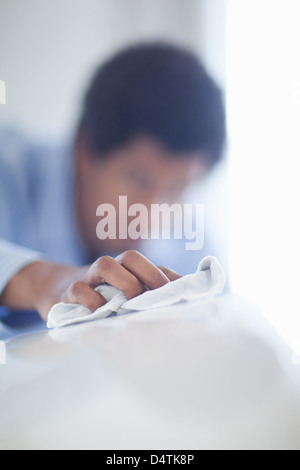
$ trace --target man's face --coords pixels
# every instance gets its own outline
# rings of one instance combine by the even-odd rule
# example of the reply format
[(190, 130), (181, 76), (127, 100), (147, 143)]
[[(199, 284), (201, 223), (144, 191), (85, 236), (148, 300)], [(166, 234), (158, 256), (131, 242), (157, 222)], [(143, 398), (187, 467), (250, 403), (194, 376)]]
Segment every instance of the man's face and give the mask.
[[(141, 136), (102, 159), (93, 158), (83, 147), (78, 151), (77, 166), (77, 210), (79, 227), (84, 241), (88, 247), (91, 254), (96, 256), (104, 252), (115, 254), (131, 249), (139, 249), (140, 240), (123, 240), (115, 239), (99, 240), (96, 234), (96, 227), (100, 219), (96, 215), (97, 207), (101, 204), (110, 204), (115, 207), (117, 218), (117, 235), (119, 231), (119, 196), (128, 196), (128, 207), (137, 203), (146, 206), (150, 215), (152, 204), (166, 203), (170, 205), (174, 203), (181, 203), (184, 192), (191, 184), (203, 177), (207, 170), (204, 159), (197, 153), (179, 154), (173, 155), (155, 140)], [(129, 216), (128, 223), (132, 220)]]

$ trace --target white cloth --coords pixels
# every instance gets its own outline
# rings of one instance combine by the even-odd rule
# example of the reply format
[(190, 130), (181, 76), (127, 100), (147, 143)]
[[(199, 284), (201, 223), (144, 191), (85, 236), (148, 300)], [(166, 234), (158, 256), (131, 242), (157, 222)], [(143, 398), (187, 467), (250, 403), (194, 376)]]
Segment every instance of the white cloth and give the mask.
[(47, 324), (48, 328), (56, 328), (78, 323), (96, 320), (108, 317), (114, 313), (119, 315), (131, 312), (141, 311), (173, 305), (178, 303), (203, 297), (214, 296), (223, 293), (225, 282), (225, 273), (215, 257), (206, 257), (200, 264), (196, 273), (179, 279), (153, 291), (148, 291), (141, 295), (131, 300), (127, 300), (124, 294), (110, 285), (104, 284), (99, 286), (96, 291), (102, 294), (107, 301), (107, 303), (93, 313), (84, 306), (76, 304), (68, 304), (60, 303), (54, 306), (50, 311)]

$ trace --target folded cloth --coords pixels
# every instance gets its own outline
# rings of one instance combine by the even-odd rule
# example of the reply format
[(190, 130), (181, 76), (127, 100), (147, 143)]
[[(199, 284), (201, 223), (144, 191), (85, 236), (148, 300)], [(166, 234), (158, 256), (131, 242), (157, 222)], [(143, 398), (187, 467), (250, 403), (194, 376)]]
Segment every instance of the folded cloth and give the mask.
[(114, 314), (118, 315), (169, 306), (179, 303), (204, 297), (214, 296), (223, 293), (225, 282), (225, 274), (216, 257), (207, 257), (200, 262), (197, 273), (179, 279), (153, 291), (148, 291), (141, 295), (130, 300), (127, 300), (124, 294), (115, 288), (107, 284), (103, 284), (94, 289), (105, 297), (108, 302), (93, 313), (88, 309), (81, 305), (60, 303), (54, 306), (49, 313), (47, 326), (50, 328), (57, 328), (73, 324), (102, 319)]

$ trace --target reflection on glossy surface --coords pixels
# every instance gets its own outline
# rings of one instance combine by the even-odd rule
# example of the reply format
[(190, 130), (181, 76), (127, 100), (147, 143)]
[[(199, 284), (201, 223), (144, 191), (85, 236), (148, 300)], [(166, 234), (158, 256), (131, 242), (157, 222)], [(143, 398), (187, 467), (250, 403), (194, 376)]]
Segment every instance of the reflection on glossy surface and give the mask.
[(10, 341), (6, 345), (6, 365), (0, 368), (0, 448), (80, 448), (125, 449), (158, 448), (287, 448), (297, 446), (299, 433), (295, 418), (299, 403), (288, 365), (290, 356), (276, 336), (264, 333), (262, 328), (254, 324), (255, 312), (243, 302), (227, 296), (212, 300), (107, 319), (36, 334)]

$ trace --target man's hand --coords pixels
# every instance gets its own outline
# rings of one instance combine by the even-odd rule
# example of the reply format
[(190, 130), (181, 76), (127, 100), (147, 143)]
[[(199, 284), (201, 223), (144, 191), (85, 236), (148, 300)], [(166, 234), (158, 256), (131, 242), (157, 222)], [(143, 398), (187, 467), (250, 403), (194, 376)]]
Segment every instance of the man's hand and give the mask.
[(176, 273), (163, 269), (158, 268), (142, 255), (135, 251), (128, 251), (114, 259), (108, 256), (101, 257), (92, 265), (81, 279), (71, 284), (66, 293), (62, 296), (62, 300), (66, 303), (78, 303), (85, 306), (93, 312), (106, 303), (104, 297), (93, 289), (101, 284), (107, 283), (122, 291), (125, 295), (127, 299), (131, 299), (142, 294), (146, 287), (152, 290), (163, 286), (171, 281), (181, 277)]
[(36, 309), (44, 320), (47, 321), (49, 312), (53, 305), (59, 302), (72, 303), (84, 305), (93, 312), (106, 303), (104, 297), (95, 291), (96, 287), (103, 283), (107, 283), (122, 291), (129, 300), (143, 293), (146, 287), (152, 290), (162, 286), (181, 277), (180, 275), (166, 268), (158, 268), (142, 255), (135, 251), (127, 251), (115, 259), (107, 256), (101, 257), (93, 265), (82, 268), (75, 268), (41, 261), (29, 266), (18, 273), (11, 281), (5, 290), (1, 299), (1, 304), (13, 309)]

